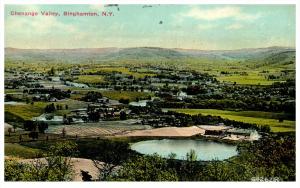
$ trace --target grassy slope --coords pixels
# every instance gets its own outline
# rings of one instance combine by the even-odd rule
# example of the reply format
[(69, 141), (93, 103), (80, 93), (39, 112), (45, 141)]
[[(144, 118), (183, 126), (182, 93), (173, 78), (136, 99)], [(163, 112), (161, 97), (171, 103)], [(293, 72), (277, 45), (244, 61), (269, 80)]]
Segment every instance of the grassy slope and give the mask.
[(29, 105), (5, 105), (5, 112), (7, 112), (19, 118), (22, 118), (24, 120), (29, 120), (33, 117), (39, 116), (39, 115), (43, 113), (43, 108), (39, 107), (40, 106), (33, 105), (27, 104)]
[(35, 149), (28, 147), (17, 144), (7, 143), (5, 143), (5, 156), (12, 156), (20, 158), (34, 158), (38, 156), (36, 155), (42, 151), (38, 149)]
[[(5, 105), (5, 112), (10, 115), (12, 116), (16, 116), (13, 118), (20, 118), (24, 120), (31, 120), (33, 116), (34, 117), (41, 115), (44, 111), (44, 109), (46, 106), (47, 105), (53, 103), (51, 102), (35, 102), (32, 106), (31, 104), (21, 105)], [(86, 107), (88, 105), (84, 102), (75, 100), (65, 100), (67, 101), (56, 102), (52, 102), (56, 105), (62, 105), (63, 109), (64, 110), (59, 110), (54, 113), (57, 115), (61, 115), (66, 114), (70, 111), (69, 110)], [(65, 110), (65, 105), (67, 104), (68, 106), (68, 110)]]
[(283, 122), (279, 122), (278, 119), (273, 119), (280, 115), (280, 113), (264, 112), (245, 111), (239, 112), (222, 110), (208, 109), (169, 109), (178, 112), (185, 113), (193, 115), (198, 114), (217, 116), (221, 116), (223, 118), (249, 123), (253, 123), (261, 125), (268, 125), (270, 126), (272, 131), (275, 132), (280, 132), (295, 131), (295, 121), (284, 120)]

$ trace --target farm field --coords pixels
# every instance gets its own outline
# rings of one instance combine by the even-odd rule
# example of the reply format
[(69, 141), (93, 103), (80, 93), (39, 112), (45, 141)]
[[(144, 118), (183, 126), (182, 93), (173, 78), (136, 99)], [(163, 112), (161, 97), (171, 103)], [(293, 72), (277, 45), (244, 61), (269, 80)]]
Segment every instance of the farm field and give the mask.
[(87, 107), (87, 103), (80, 101), (69, 99), (67, 100), (63, 100), (56, 102), (35, 102), (34, 104), (16, 105), (10, 105), (6, 104), (5, 107), (5, 113), (8, 113), (12, 115), (20, 118), (24, 120), (30, 120), (34, 117), (41, 115), (44, 111), (44, 108), (48, 105), (53, 103), (56, 105), (62, 105), (64, 109), (65, 105), (68, 105), (68, 110), (57, 110), (54, 115), (61, 115), (69, 112), (69, 110)]
[(260, 125), (269, 125), (272, 131), (275, 132), (284, 132), (295, 131), (295, 121), (285, 120), (283, 122), (279, 122), (276, 118), (284, 114), (278, 113), (267, 112), (253, 111), (242, 111), (240, 112), (223, 110), (209, 109), (167, 109), (169, 110), (192, 115), (198, 114), (207, 115), (218, 116), (232, 120), (239, 121), (247, 123), (252, 123)]
[[(241, 62), (237, 60), (216, 60), (212, 61), (202, 58), (196, 59), (190, 59), (185, 61), (184, 68), (186, 69), (195, 70), (208, 73), (215, 76), (217, 80), (221, 81), (230, 82), (239, 84), (244, 85), (270, 85), (275, 82), (282, 81), (280, 80), (269, 80), (264, 76), (273, 75), (277, 75), (283, 70), (290, 69), (295, 70), (293, 63), (291, 66), (283, 65), (277, 65), (269, 66), (271, 65), (266, 66), (256, 67), (256, 65), (264, 64), (264, 60), (259, 60), (261, 61), (251, 63)], [(268, 73), (262, 74), (261, 71), (268, 71)], [(221, 72), (227, 72), (228, 75), (221, 74)], [(245, 73), (246, 75), (240, 74)], [(197, 65), (201, 64), (201, 66)]]
[(82, 75), (78, 76), (78, 79), (76, 80), (75, 81), (79, 83), (91, 84), (95, 84), (99, 83), (104, 82), (104, 80), (103, 76), (97, 75)]
[(152, 93), (144, 92), (125, 91), (99, 91), (101, 92), (103, 96), (108, 97), (115, 100), (118, 100), (122, 98), (125, 99), (129, 99), (130, 102), (135, 101), (137, 97), (138, 98), (142, 98), (150, 96), (154, 96), (153, 95)]
[(71, 94), (71, 99), (79, 100), (81, 98), (88, 92), (91, 91), (99, 92), (105, 97), (107, 97), (114, 100), (127, 99), (129, 99), (130, 102), (135, 101), (136, 101), (136, 98), (144, 98), (149, 96), (153, 97), (153, 93), (147, 92), (125, 91), (108, 90), (94, 89), (80, 89), (74, 88), (73, 91), (76, 91), (76, 94)]
[(156, 74), (147, 73), (131, 72), (128, 68), (122, 67), (94, 67), (96, 68), (88, 69), (87, 69), (82, 72), (87, 73), (96, 73), (97, 71), (106, 72), (121, 72), (122, 74), (126, 74), (134, 76), (136, 78), (142, 78), (146, 76), (153, 76)]
[(11, 94), (14, 93), (12, 94), (16, 93), (23, 94), (23, 89), (5, 89), (4, 92), (6, 94)]
[(263, 76), (256, 74), (252, 74), (250, 75), (245, 75), (247, 76), (239, 75), (222, 76), (218, 76), (217, 78), (219, 81), (230, 82), (234, 83), (235, 81), (237, 84), (250, 85), (272, 85), (275, 81), (265, 79), (264, 76)]
[(95, 123), (76, 124), (72, 125), (65, 125), (51, 126), (48, 128), (47, 133), (60, 134), (62, 133), (62, 129), (65, 128), (66, 134), (66, 135), (73, 136), (110, 136), (128, 131), (149, 129), (152, 127), (145, 125), (135, 124), (136, 120), (126, 120), (124, 121), (102, 121)]

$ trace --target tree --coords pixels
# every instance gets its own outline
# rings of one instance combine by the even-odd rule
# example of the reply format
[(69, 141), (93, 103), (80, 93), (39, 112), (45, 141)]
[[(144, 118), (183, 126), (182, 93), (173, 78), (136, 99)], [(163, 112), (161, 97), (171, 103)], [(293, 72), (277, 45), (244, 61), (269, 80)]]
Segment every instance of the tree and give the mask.
[(172, 160), (176, 159), (176, 155), (177, 157), (176, 153), (171, 152), (168, 156), (168, 158)]
[(5, 102), (9, 101), (13, 101), (14, 99), (14, 98), (11, 94), (7, 94), (6, 96), (5, 94)]
[(43, 122), (38, 122), (38, 129), (40, 133), (45, 133), (45, 130), (48, 129), (48, 124), (42, 121)]
[(111, 175), (110, 178), (111, 180), (132, 181), (178, 181), (178, 177), (176, 172), (175, 169), (169, 168), (168, 165), (167, 160), (160, 157), (161, 156), (155, 155), (151, 155), (153, 156), (140, 156), (133, 159), (131, 159), (123, 164), (119, 171), (114, 174), (116, 175)]
[(127, 115), (125, 111), (121, 111), (120, 114), (120, 120), (126, 120), (127, 119)]
[(23, 125), (24, 130), (29, 131), (37, 130), (36, 129), (36, 123), (35, 125), (34, 121), (30, 120), (26, 120)]
[(66, 135), (66, 131), (65, 126), (62, 130), (62, 137), (64, 138)]
[(55, 71), (54, 67), (50, 67), (52, 68), (48, 71), (48, 75), (50, 76), (54, 76), (55, 75)]
[(83, 101), (90, 102), (96, 102), (103, 97), (101, 93), (100, 92), (90, 91), (82, 98)]
[(17, 125), (15, 124), (13, 124), (14, 133), (15, 132), (16, 132)]
[(247, 156), (247, 160), (241, 162), (248, 164), (252, 167), (252, 171), (256, 172), (256, 171), (260, 170), (261, 176), (268, 178), (272, 178), (276, 177), (284, 181), (295, 181), (295, 137), (290, 135), (288, 136), (273, 136), (269, 136), (259, 140), (253, 143), (251, 143), (239, 149), (240, 153), (244, 156)]
[(110, 180), (111, 177), (115, 168), (116, 168), (116, 165), (115, 165), (111, 163), (103, 163), (99, 161), (95, 160), (93, 160), (94, 165), (98, 170), (99, 172), (99, 176), (98, 180), (102, 181), (106, 181)]
[(118, 101), (121, 103), (125, 104), (129, 104), (129, 99), (126, 99), (122, 98)]
[(55, 111), (56, 109), (54, 103), (51, 104), (46, 106), (45, 109), (45, 113), (51, 113)]
[(209, 162), (200, 173), (199, 178), (200, 178), (205, 181), (246, 181), (246, 180), (250, 181), (250, 177), (253, 177), (253, 174), (248, 174), (248, 169), (245, 169), (244, 166), (238, 166), (234, 164), (231, 164), (227, 162), (217, 161), (218, 160), (214, 160), (210, 162)]
[(191, 149), (189, 153), (186, 154), (186, 159), (188, 162), (192, 162), (197, 161), (197, 156), (195, 150)]
[(72, 179), (72, 175), (73, 169), (72, 171), (71, 157), (77, 155), (77, 145), (73, 142), (68, 141), (64, 142), (59, 142), (49, 147), (46, 153), (46, 158), (38, 158), (27, 164), (18, 162), (14, 160), (5, 160), (5, 181), (69, 181)]
[(4, 165), (4, 177), (5, 181), (34, 181), (34, 179), (31, 172), (32, 168), (32, 166), (28, 164), (23, 163), (19, 163), (15, 160), (5, 160)]
[(89, 112), (88, 115), (89, 120), (93, 121), (94, 122), (98, 122), (100, 118), (100, 116), (99, 112), (95, 111), (91, 111), (93, 112)]
[(92, 176), (88, 173), (90, 172), (86, 171), (81, 170), (81, 174), (83, 182), (84, 181), (92, 181)]
[(63, 116), (63, 120), (64, 124), (68, 124), (67, 117), (67, 115), (65, 113)]
[(197, 175), (196, 177), (198, 167), (197, 164), (197, 156), (195, 150), (190, 150), (190, 152), (186, 153), (186, 160), (182, 162), (181, 167), (182, 172), (183, 176), (184, 177), (182, 177), (184, 181), (193, 181), (197, 180)]
[(32, 138), (32, 140), (38, 139), (38, 132), (34, 131), (32, 131), (28, 134), (29, 138)]
[(56, 177), (54, 178), (60, 181), (69, 180), (71, 179), (72, 171), (71, 157), (76, 156), (77, 154), (77, 144), (73, 142), (69, 141), (64, 141), (66, 142), (59, 142), (54, 145), (50, 146), (49, 150), (47, 151), (47, 155), (46, 159), (48, 166), (48, 170), (52, 170), (56, 173)]
[(12, 132), (13, 132), (11, 127), (9, 127), (8, 130), (9, 137), (10, 137)]

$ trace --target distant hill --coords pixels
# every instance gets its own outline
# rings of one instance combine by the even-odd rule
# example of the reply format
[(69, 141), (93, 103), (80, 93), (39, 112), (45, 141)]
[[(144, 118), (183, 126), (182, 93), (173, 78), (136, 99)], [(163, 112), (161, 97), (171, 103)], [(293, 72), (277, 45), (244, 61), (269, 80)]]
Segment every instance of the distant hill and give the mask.
[(204, 56), (214, 58), (219, 57), (217, 58), (238, 59), (245, 60), (249, 59), (260, 58), (268, 56), (274, 54), (285, 52), (295, 52), (295, 48), (281, 47), (269, 47), (267, 48), (250, 48), (246, 49), (230, 50), (211, 50), (213, 51), (207, 50), (196, 50), (176, 49), (176, 50), (185, 54), (191, 55), (194, 56)]
[(13, 60), (22, 60), (26, 61), (31, 60), (36, 61), (34, 60), (43, 61), (53, 61), (74, 62), (78, 62), (87, 60), (92, 59), (100, 59), (105, 58), (106, 55), (114, 53), (116, 53), (120, 50), (117, 48), (90, 48), (68, 49), (24, 49), (10, 48), (6, 48), (5, 51), (5, 58), (7, 58)]
[(273, 52), (269, 54), (265, 54), (265, 56), (260, 56), (251, 58), (246, 61), (249, 65), (255, 65), (256, 68), (261, 67), (275, 67), (287, 69), (295, 69), (295, 60), (296, 52), (292, 50), (285, 50), (287, 51), (283, 51)]
[(31, 61), (50, 61), (73, 62), (99, 61), (135, 60), (177, 60), (183, 58), (198, 58), (232, 60), (239, 60), (245, 62), (262, 62), (260, 66), (271, 64), (286, 63), (293, 61), (295, 54), (295, 48), (279, 47), (257, 48), (234, 50), (205, 50), (183, 49), (174, 48), (174, 49), (150, 47), (138, 47), (136, 48), (90, 48), (68, 49), (27, 49), (5, 48), (5, 58), (10, 60)]

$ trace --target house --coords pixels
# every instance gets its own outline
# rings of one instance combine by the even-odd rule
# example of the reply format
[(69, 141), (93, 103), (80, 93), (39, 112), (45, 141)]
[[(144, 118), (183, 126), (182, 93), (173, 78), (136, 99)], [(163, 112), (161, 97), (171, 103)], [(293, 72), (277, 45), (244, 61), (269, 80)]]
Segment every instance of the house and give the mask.
[(71, 75), (80, 75), (81, 73), (80, 74), (80, 69), (78, 68), (74, 69), (71, 70)]
[(52, 97), (48, 100), (51, 102), (57, 102), (59, 100), (57, 98), (53, 97)]
[(50, 125), (56, 125), (63, 124), (63, 116), (55, 116), (47, 114), (43, 114), (37, 117), (33, 117), (32, 120), (35, 121), (40, 122), (44, 122)]
[(256, 130), (244, 129), (240, 129), (235, 128), (227, 130), (227, 135), (233, 136), (237, 136), (237, 137), (241, 136), (246, 138), (249, 139), (253, 140), (257, 140), (261, 137), (260, 136)]
[(183, 100), (188, 97), (187, 93), (185, 92), (179, 91), (176, 95), (177, 99), (182, 100)]

